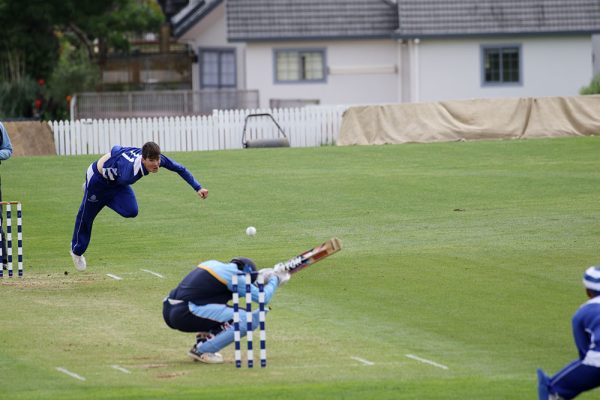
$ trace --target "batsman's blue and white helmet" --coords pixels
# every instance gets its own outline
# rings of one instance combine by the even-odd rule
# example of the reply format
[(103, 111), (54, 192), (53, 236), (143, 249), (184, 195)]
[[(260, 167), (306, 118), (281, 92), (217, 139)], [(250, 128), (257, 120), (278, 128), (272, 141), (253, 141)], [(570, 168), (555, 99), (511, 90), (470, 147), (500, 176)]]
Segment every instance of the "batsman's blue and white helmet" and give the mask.
[(249, 258), (243, 257), (234, 257), (230, 262), (237, 265), (239, 271), (246, 273), (251, 273), (252, 282), (254, 282), (257, 276), (257, 268), (255, 262)]
[(586, 288), (600, 293), (600, 267), (596, 266), (592, 266), (587, 269), (584, 274), (583, 279), (583, 283)]

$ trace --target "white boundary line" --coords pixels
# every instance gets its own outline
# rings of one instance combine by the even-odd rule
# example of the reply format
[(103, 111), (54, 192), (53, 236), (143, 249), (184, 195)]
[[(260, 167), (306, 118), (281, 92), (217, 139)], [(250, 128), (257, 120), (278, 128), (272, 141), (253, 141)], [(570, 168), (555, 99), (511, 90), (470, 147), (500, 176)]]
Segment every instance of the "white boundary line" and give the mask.
[(82, 381), (86, 381), (86, 378), (81, 376), (66, 369), (62, 367), (56, 367), (56, 370), (67, 375), (71, 377)]
[(120, 277), (112, 274), (105, 274), (109, 277), (116, 280), (121, 280), (124, 279)]
[(448, 366), (426, 359), (410, 354), (409, 354), (404, 355), (408, 358), (427, 364), (446, 370), (450, 369), (449, 368)]
[(363, 364), (368, 366), (372, 366), (376, 364), (375, 363), (359, 357), (354, 356), (350, 357), (350, 358), (359, 362)]
[(164, 276), (158, 273), (145, 269), (141, 269), (141, 271), (151, 274), (160, 278), (164, 278)]
[(111, 369), (112, 368), (116, 370), (120, 371), (124, 373), (129, 374), (131, 373), (131, 371), (118, 365), (111, 365)]

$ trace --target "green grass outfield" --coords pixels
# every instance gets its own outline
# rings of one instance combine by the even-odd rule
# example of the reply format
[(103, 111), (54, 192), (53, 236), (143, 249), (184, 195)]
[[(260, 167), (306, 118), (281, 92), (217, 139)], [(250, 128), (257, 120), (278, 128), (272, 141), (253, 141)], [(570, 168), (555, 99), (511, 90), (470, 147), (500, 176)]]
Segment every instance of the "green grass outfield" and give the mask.
[[(577, 356), (570, 333), (570, 317), (585, 298), (580, 277), (587, 266), (600, 263), (600, 137), (515, 141), (494, 141), (386, 146), (265, 149), (167, 154), (186, 165), (211, 192), (204, 202), (176, 174), (163, 170), (134, 184), (140, 210), (138, 218), (125, 220), (106, 208), (96, 220), (86, 273), (76, 272), (69, 255), (70, 239), (85, 171), (94, 156), (14, 158), (1, 164), (4, 199), (23, 201), (25, 277), (0, 281), (0, 399), (445, 399), (536, 399), (535, 369), (540, 366), (552, 374)], [(191, 362), (186, 355), (193, 336), (168, 329), (161, 319), (161, 300), (198, 261), (243, 256), (254, 258), (262, 268), (295, 255), (333, 236), (341, 237), (345, 250), (294, 276), (275, 296), (267, 320), (268, 368), (235, 370), (232, 348), (224, 349), (225, 365), (205, 365)], [(248, 225), (256, 226), (258, 233), (253, 239), (243, 233)], [(60, 367), (86, 378), (84, 382), (56, 370)], [(600, 399), (600, 390), (584, 395), (580, 399)], [(109, 273), (124, 277), (120, 282), (108, 277)], [(141, 269), (163, 274), (162, 279)]]

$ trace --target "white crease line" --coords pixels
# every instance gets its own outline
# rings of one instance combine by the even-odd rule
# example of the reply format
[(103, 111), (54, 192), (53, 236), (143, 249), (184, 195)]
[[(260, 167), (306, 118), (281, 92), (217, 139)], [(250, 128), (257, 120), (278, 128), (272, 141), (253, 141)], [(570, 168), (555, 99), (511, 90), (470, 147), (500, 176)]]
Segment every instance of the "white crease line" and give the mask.
[(365, 365), (371, 366), (376, 364), (375, 363), (362, 358), (357, 357), (353, 356), (352, 355), (351, 359), (355, 360)]
[[(345, 360), (343, 364), (326, 363), (320, 364), (292, 365), (278, 365), (277, 368), (280, 369), (295, 369), (293, 370), (302, 369), (328, 368), (343, 368), (347, 367), (356, 368), (364, 368), (363, 364), (353, 363), (346, 363)], [(400, 361), (391, 361), (387, 362), (383, 361), (384, 362), (377, 362), (377, 367), (392, 367), (396, 368), (399, 367), (406, 366), (408, 362)]]
[(105, 274), (108, 276), (113, 279), (117, 280), (121, 280), (124, 279), (120, 277), (112, 274)]
[(443, 369), (447, 370), (450, 368), (442, 364), (437, 363), (433, 361), (429, 360), (410, 354), (406, 354), (406, 357), (410, 358), (417, 361), (427, 364)]
[(151, 274), (160, 278), (164, 278), (164, 276), (158, 273), (145, 269), (141, 269), (141, 271)]
[(87, 379), (83, 377), (66, 369), (62, 367), (56, 367), (56, 370), (72, 377), (79, 380), (84, 381)]
[(116, 370), (120, 371), (124, 373), (130, 374), (131, 372), (131, 371), (118, 365), (111, 365), (111, 369), (112, 368)]

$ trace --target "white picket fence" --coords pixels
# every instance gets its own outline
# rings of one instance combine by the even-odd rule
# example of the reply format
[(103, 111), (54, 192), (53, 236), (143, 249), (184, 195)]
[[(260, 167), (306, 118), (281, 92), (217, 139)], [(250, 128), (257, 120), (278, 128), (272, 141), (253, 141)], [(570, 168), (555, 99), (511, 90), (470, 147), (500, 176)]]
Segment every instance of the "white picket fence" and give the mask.
[[(139, 147), (147, 141), (154, 141), (160, 145), (163, 151), (192, 151), (238, 149), (242, 148), (242, 137), (245, 118), (248, 114), (270, 113), (284, 131), (292, 147), (313, 147), (334, 144), (338, 136), (343, 113), (348, 106), (313, 106), (304, 108), (284, 109), (213, 111), (213, 115), (205, 116), (167, 117), (96, 120), (49, 121), (54, 137), (57, 155), (102, 154), (108, 152), (116, 144)], [(246, 133), (246, 139), (272, 139), (281, 137), (277, 127), (269, 117), (248, 118)]]

